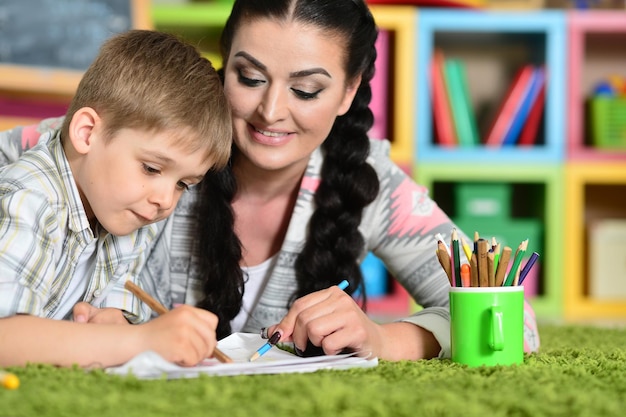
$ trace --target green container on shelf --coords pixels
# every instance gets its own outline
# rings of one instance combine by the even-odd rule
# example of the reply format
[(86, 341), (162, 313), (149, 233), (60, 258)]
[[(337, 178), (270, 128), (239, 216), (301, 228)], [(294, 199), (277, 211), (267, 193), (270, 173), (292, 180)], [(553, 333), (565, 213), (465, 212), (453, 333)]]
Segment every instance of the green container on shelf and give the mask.
[(511, 196), (511, 185), (506, 183), (462, 183), (455, 185), (455, 195), (456, 217), (460, 218), (497, 219), (504, 221), (509, 218), (510, 214)]
[(607, 149), (626, 149), (626, 98), (597, 97), (590, 100), (590, 115), (592, 142), (595, 147)]

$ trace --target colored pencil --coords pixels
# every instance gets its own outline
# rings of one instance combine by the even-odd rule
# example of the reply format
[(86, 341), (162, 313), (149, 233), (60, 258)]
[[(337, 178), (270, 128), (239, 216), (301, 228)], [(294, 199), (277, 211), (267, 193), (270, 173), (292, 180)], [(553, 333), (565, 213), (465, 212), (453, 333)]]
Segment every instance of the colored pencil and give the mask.
[(495, 286), (502, 286), (504, 282), (505, 277), (512, 250), (509, 246), (505, 246), (503, 250), (499, 260), (495, 278)]
[(526, 251), (528, 243), (528, 239), (521, 242), (516, 251), (513, 261), (513, 265), (509, 271), (503, 285), (505, 286), (509, 286), (513, 285), (515, 278), (516, 274), (518, 274), (518, 269), (520, 265)]
[(462, 283), (460, 271), (460, 258), (459, 241), (457, 232), (455, 227), (452, 231), (451, 239), (452, 237), (452, 253), (453, 261), (454, 275), (455, 283), (457, 287), (462, 287)]
[(518, 285), (522, 285), (529, 272), (539, 257), (539, 254), (536, 252), (532, 252), (531, 256), (520, 273)]

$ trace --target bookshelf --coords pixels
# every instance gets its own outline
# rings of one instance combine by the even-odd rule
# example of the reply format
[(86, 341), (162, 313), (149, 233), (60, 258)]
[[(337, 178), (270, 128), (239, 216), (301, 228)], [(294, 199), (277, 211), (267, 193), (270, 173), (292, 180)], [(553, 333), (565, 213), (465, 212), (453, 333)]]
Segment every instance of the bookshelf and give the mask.
[[(565, 212), (565, 251), (570, 255), (563, 263), (566, 282), (564, 298), (564, 317), (571, 321), (626, 319), (626, 297), (617, 290), (626, 277), (621, 267), (624, 261), (619, 253), (600, 268), (594, 266), (594, 253), (615, 250), (617, 241), (594, 237), (594, 228), (608, 221), (620, 221), (626, 219), (625, 205), (626, 185), (626, 149), (604, 149), (594, 145), (591, 135), (588, 101), (597, 83), (613, 74), (623, 74), (626, 63), (626, 13), (622, 11), (571, 11), (567, 13), (568, 31), (568, 66), (570, 70), (568, 84), (567, 160), (565, 174), (565, 200), (567, 208)], [(614, 296), (598, 296), (593, 292), (599, 281), (614, 285), (616, 289)], [(606, 271), (611, 276), (599, 275), (598, 270)]]
[[(529, 297), (539, 318), (561, 317), (563, 305), (562, 237), (563, 233), (563, 169), (565, 141), (565, 81), (566, 21), (563, 13), (556, 11), (489, 11), (432, 9), (419, 11), (417, 45), (418, 49), (416, 94), (418, 105), (415, 113), (417, 153), (414, 157), (414, 178), (429, 188), (434, 199), (470, 237), (476, 231), (489, 237), (492, 232), (517, 240), (506, 244), (515, 249), (524, 237), (534, 240), (529, 242), (540, 255), (535, 294)], [(476, 116), (481, 143), (473, 146), (440, 146), (436, 139), (433, 123), (433, 110), (428, 70), (435, 50), (441, 51), (448, 58), (463, 61), (466, 67), (471, 106)], [(497, 111), (517, 71), (527, 64), (545, 67), (547, 75), (543, 115), (535, 143), (524, 147), (513, 145), (488, 147), (483, 144)], [(493, 217), (482, 219), (464, 219), (458, 211), (457, 190), (464, 185), (503, 184), (513, 189), (512, 218)]]
[[(430, 9), (418, 12), (416, 40), (418, 51), (416, 65), (417, 82), (415, 94), (418, 102), (413, 116), (417, 120), (415, 161), (471, 162), (561, 163), (564, 156), (564, 97), (565, 81), (561, 74), (566, 74), (565, 61), (566, 42), (565, 35), (565, 21), (563, 13), (556, 11), (494, 11)], [(509, 146), (494, 148), (481, 146), (443, 147), (436, 143), (432, 118), (432, 103), (428, 68), (435, 49), (442, 50), (447, 57), (461, 60), (466, 63), (472, 107), (476, 115), (480, 137), (484, 137), (500, 103), (517, 69), (526, 64), (544, 65), (549, 74), (555, 74), (547, 81), (545, 97), (544, 122), (534, 146), (519, 147)], [(487, 78), (491, 82), (479, 82)]]
[(623, 150), (617, 150), (613, 149), (609, 151), (593, 146), (589, 133), (589, 120), (586, 108), (587, 100), (592, 94), (595, 84), (613, 74), (619, 74), (624, 75), (624, 69), (626, 65), (626, 12), (614, 11), (572, 11), (567, 13), (568, 29), (568, 67), (569, 71), (567, 108), (568, 120), (568, 139), (567, 146), (568, 158), (578, 161), (619, 160), (626, 160), (626, 144)]
[[(626, 276), (594, 277), (590, 272), (590, 229), (596, 222), (609, 219), (614, 220), (626, 220), (626, 166), (622, 163), (614, 161), (593, 161), (571, 163), (567, 164), (565, 172), (565, 199), (567, 207), (565, 218), (564, 251), (569, 255), (563, 261), (564, 291), (564, 317), (570, 321), (620, 319), (626, 318), (626, 298), (618, 296), (614, 298), (596, 298), (591, 292), (591, 280), (596, 279), (606, 279), (617, 284), (625, 280)], [(603, 270), (612, 274), (620, 271), (626, 255), (623, 251), (612, 263), (604, 266)], [(607, 241), (606, 245), (612, 244)]]

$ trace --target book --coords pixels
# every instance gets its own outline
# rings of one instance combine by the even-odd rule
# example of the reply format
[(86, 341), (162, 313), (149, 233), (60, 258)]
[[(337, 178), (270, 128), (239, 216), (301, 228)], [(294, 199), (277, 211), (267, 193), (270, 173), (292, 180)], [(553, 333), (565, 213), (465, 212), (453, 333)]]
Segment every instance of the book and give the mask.
[(502, 145), (504, 138), (510, 127), (514, 116), (521, 102), (521, 99), (525, 94), (529, 86), (529, 83), (534, 67), (529, 64), (520, 68), (516, 73), (513, 80), (508, 89), (485, 139), (485, 146), (498, 146)]
[(370, 103), (370, 108), (374, 116), (374, 123), (368, 134), (371, 137), (377, 139), (389, 139), (388, 128), (388, 106), (389, 86), (388, 82), (389, 78), (389, 59), (390, 35), (388, 31), (384, 30), (380, 30), (376, 42), (377, 57), (375, 63), (375, 74), (371, 81), (371, 87), (372, 97)]
[(518, 146), (529, 146), (536, 142), (537, 135), (541, 121), (545, 104), (545, 91), (546, 87), (545, 74), (544, 70), (544, 82), (530, 111), (526, 122), (523, 127), (518, 140)]
[(223, 376), (261, 374), (302, 373), (331, 369), (340, 370), (356, 367), (374, 367), (378, 365), (377, 357), (367, 358), (359, 357), (354, 353), (308, 357), (300, 357), (275, 345), (256, 361), (250, 362), (249, 358), (268, 341), (255, 333), (234, 333), (219, 341), (217, 347), (225, 354), (232, 358), (233, 363), (222, 363), (213, 358), (206, 359), (196, 366), (188, 367), (179, 366), (166, 360), (154, 351), (147, 351), (139, 354), (126, 363), (120, 366), (106, 368), (105, 372), (109, 374), (124, 375), (132, 375), (139, 379), (159, 379), (164, 378), (171, 379), (199, 377), (200, 375)]
[(431, 79), (431, 97), (433, 104), (433, 111), (435, 139), (440, 146), (449, 147), (456, 146), (458, 142), (455, 131), (453, 118), (444, 74), (445, 60), (443, 52), (439, 50), (435, 50), (432, 58), (430, 71)]
[(453, 118), (457, 141), (460, 146), (473, 146), (479, 143), (479, 137), (477, 125), (472, 105), (470, 99), (465, 65), (462, 61), (455, 59), (449, 59), (445, 61), (445, 76), (451, 110)]
[(533, 69), (528, 88), (525, 95), (521, 99), (519, 106), (513, 117), (510, 127), (503, 140), (503, 145), (506, 146), (515, 144), (523, 127), (527, 121), (529, 113), (537, 99), (539, 93), (544, 84), (544, 72), (543, 68), (538, 67)]

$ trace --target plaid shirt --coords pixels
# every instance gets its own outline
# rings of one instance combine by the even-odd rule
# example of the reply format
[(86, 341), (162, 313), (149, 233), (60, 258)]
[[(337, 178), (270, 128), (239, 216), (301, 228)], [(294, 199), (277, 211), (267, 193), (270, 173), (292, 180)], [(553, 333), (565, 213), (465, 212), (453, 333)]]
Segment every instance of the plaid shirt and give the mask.
[[(44, 317), (53, 317), (58, 309), (71, 311), (71, 306), (61, 306), (63, 295), (72, 279), (86, 280), (86, 290), (81, 299), (98, 307), (112, 307), (122, 309), (131, 322), (145, 321), (149, 316), (149, 308), (122, 287), (125, 279), (134, 280), (145, 263), (146, 251), (154, 238), (157, 226), (147, 226), (127, 236), (117, 237), (102, 231), (96, 237), (92, 232), (67, 160), (61, 144), (59, 130), (44, 134), (38, 144), (13, 164), (0, 169), (0, 318), (22, 313)], [(74, 276), (83, 251), (96, 238), (95, 268), (90, 269), (90, 277)]]

